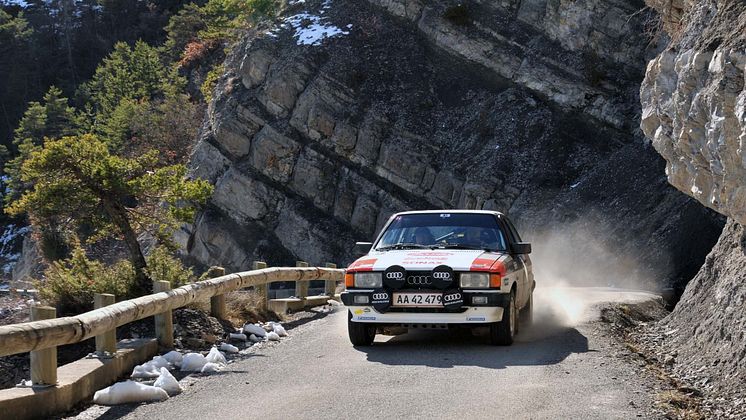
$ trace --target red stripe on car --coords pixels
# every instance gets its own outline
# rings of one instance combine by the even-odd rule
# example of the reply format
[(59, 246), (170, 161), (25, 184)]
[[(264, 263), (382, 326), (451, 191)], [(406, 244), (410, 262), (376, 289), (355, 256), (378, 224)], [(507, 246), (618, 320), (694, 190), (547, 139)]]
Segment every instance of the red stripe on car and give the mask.
[(360, 259), (352, 263), (347, 269), (347, 271), (372, 271), (374, 265), (378, 258), (369, 258), (367, 259)]
[(505, 274), (505, 267), (503, 263), (498, 261), (501, 257), (501, 255), (485, 255), (483, 254), (476, 258), (471, 264), (470, 271), (484, 271), (488, 272), (497, 273), (503, 275)]

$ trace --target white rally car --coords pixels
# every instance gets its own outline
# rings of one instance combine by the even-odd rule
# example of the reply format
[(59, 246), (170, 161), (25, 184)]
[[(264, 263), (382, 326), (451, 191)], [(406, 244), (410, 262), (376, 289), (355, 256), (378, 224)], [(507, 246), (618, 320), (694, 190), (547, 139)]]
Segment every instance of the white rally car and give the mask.
[(500, 345), (511, 345), (518, 328), (518, 318), (530, 322), (535, 284), (530, 257), (531, 245), (522, 241), (514, 226), (504, 214), (492, 211), (455, 210), (433, 211), (414, 211), (395, 214), (391, 217), (374, 243), (359, 243), (355, 246), (370, 248), (367, 254), (354, 262), (345, 270), (346, 291), (342, 293), (342, 301), (349, 308), (348, 321), (349, 336), (353, 345), (372, 345), (378, 327), (395, 326), (411, 328), (488, 327), (490, 343)]

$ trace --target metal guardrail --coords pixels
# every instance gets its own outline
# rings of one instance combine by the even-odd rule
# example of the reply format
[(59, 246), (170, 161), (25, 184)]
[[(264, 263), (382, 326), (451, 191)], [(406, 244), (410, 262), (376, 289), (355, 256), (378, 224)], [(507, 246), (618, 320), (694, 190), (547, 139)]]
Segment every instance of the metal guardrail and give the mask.
[(44, 307), (32, 307), (32, 322), (0, 326), (0, 356), (31, 352), (33, 384), (56, 384), (56, 347), (60, 345), (73, 344), (93, 337), (97, 338), (97, 350), (115, 352), (116, 348), (111, 348), (117, 327), (152, 316), (156, 317), (156, 334), (160, 344), (165, 347), (173, 347), (172, 310), (197, 301), (211, 299), (211, 314), (220, 317), (225, 313), (225, 293), (253, 286), (258, 290), (268, 290), (267, 283), (286, 281), (294, 281), (301, 292), (297, 297), (304, 299), (302, 292), (311, 280), (326, 280), (327, 291), (339, 281), (343, 281), (344, 270), (325, 267), (308, 267), (300, 262), (298, 267), (279, 267), (267, 268), (265, 263), (255, 263), (255, 270), (225, 275), (223, 268), (213, 267), (210, 274), (217, 277), (187, 285), (171, 290), (169, 282), (154, 282), (154, 294), (111, 304), (113, 297), (96, 297), (96, 309), (76, 316), (56, 318), (54, 308)]

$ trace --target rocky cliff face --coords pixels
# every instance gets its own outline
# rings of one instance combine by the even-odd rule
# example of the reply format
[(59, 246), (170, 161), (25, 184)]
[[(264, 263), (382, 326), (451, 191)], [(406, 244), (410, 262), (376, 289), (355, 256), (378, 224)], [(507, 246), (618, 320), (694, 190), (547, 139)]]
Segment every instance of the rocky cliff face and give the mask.
[(282, 20), (245, 38), (231, 53), (191, 161), (192, 174), (212, 181), (216, 187), (214, 197), (195, 223), (177, 236), (189, 256), (200, 264), (221, 264), (232, 270), (247, 269), (252, 260), (263, 259), (272, 264), (288, 264), (299, 258), (317, 264), (325, 261), (348, 262), (354, 240), (370, 240), (392, 212), (408, 209), (441, 208), (496, 209), (510, 214), (530, 241), (548, 231), (563, 230), (572, 239), (563, 251), (573, 264), (597, 264), (586, 257), (591, 243), (565, 226), (580, 226), (620, 258), (608, 262), (623, 279), (655, 273), (660, 281), (682, 284), (694, 274), (717, 237), (721, 222), (691, 200), (667, 185), (663, 170), (664, 163), (639, 133), (639, 92), (649, 40), (643, 35), (645, 21), (650, 18), (641, 2), (586, 0), (568, 2), (556, 0), (425, 2), (415, 0), (311, 1), (293, 3)]
[(733, 402), (746, 400), (743, 385), (746, 379), (746, 233), (743, 226), (746, 222), (746, 97), (744, 68), (746, 64), (746, 3), (738, 0), (664, 1), (649, 1), (661, 14), (672, 41), (660, 55), (649, 63), (641, 91), (641, 100), (643, 108), (642, 129), (667, 162), (666, 171), (670, 183), (730, 219), (719, 240), (695, 278), (688, 285), (679, 304), (661, 325), (665, 351), (677, 354), (675, 369), (680, 376), (688, 378), (702, 389), (717, 391), (712, 394)]
[(666, 161), (666, 173), (671, 184), (706, 205), (742, 224), (746, 224), (746, 96), (744, 70), (746, 63), (746, 19), (744, 2), (737, 0), (707, 1), (695, 2), (679, 0), (666, 2), (652, 2), (661, 12), (674, 41), (656, 58), (649, 63), (641, 91), (643, 131)]

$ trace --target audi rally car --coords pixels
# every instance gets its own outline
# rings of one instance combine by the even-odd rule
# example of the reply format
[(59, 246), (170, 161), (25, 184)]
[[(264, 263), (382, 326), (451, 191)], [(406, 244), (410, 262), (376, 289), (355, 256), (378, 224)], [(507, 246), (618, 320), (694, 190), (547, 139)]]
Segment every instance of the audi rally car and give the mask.
[(504, 214), (491, 211), (453, 210), (449, 211), (414, 211), (395, 214), (388, 221), (374, 243), (356, 243), (357, 247), (370, 247), (368, 254), (354, 261), (345, 271), (346, 290), (341, 296), (343, 302), (348, 308), (348, 331), (352, 345), (372, 345), (378, 327), (391, 326), (414, 328), (489, 327), (489, 342), (498, 345), (511, 345), (518, 328), (518, 318), (530, 322), (535, 284), (530, 257), (531, 245), (522, 241), (514, 226)]

